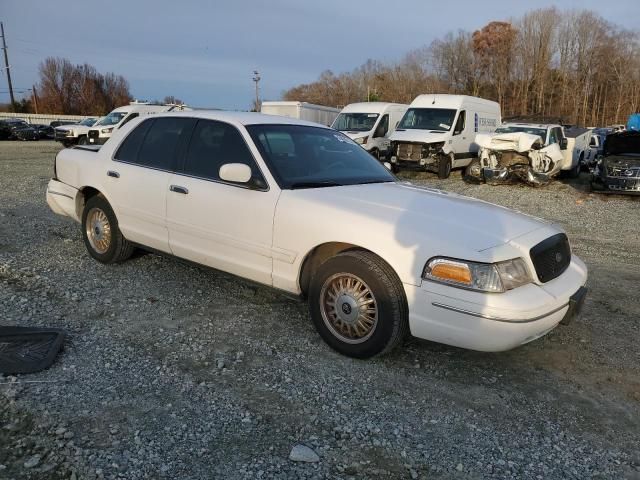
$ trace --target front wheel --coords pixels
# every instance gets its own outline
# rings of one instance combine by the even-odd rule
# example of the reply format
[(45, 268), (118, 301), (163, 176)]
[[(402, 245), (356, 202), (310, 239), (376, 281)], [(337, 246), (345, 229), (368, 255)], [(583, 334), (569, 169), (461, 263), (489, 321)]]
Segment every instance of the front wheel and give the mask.
[(350, 250), (341, 253), (324, 262), (312, 278), (309, 294), (309, 305), (311, 317), (317, 330), (326, 343), (341, 354), (356, 358), (368, 358), (388, 352), (401, 343), (408, 330), (408, 309), (406, 297), (401, 282), (391, 267), (381, 259), (370, 252), (355, 250)]
[(87, 137), (85, 136), (80, 136), (78, 140), (78, 145), (87, 145), (88, 143)]
[(90, 255), (99, 262), (106, 264), (122, 262), (130, 257), (134, 251), (134, 247), (120, 232), (115, 214), (109, 204), (104, 197), (99, 195), (90, 198), (86, 203), (82, 214), (82, 232), (85, 245)]
[(447, 179), (450, 175), (452, 167), (453, 161), (453, 154), (448, 154), (450, 155), (445, 155), (440, 157), (438, 164), (438, 178), (443, 179)]

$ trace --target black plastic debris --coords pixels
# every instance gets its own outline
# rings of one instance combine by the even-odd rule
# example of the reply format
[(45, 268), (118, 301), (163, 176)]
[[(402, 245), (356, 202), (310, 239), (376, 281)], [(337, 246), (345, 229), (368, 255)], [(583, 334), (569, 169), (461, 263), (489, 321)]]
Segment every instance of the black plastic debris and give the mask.
[(53, 362), (64, 344), (65, 333), (62, 329), (30, 327), (0, 327), (0, 373), (7, 374), (20, 374), (33, 373), (48, 368)]

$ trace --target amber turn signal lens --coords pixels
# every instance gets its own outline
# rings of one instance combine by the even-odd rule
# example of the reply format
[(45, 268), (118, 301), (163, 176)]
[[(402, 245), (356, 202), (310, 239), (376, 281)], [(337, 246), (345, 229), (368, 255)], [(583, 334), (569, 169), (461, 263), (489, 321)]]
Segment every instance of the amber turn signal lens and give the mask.
[(430, 275), (445, 281), (451, 281), (471, 285), (472, 281), (472, 276), (469, 267), (463, 264), (451, 262), (442, 262), (433, 266), (430, 272)]

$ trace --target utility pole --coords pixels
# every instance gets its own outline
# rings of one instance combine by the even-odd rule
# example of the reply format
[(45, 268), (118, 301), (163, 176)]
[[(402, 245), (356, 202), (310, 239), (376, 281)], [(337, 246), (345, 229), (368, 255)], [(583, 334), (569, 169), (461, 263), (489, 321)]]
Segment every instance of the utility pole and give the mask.
[(255, 83), (255, 105), (256, 111), (259, 111), (260, 106), (259, 97), (259, 82), (261, 78), (258, 71), (254, 69), (253, 73), (254, 75), (252, 79)]
[(4, 23), (0, 22), (0, 27), (2, 38), (2, 46), (4, 53), (4, 59), (6, 72), (11, 102), (12, 110), (16, 111), (15, 110), (15, 101), (12, 84), (10, 72), (10, 68), (8, 60), (8, 56), (5, 36), (3, 24)]
[(34, 84), (32, 87), (33, 101), (35, 109), (35, 114), (38, 114), (38, 103), (36, 87)]

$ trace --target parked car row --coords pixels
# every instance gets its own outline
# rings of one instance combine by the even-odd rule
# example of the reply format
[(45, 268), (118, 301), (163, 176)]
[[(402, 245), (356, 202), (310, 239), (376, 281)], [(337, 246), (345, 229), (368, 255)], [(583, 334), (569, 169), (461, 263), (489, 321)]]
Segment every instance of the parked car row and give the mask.
[(0, 119), (0, 140), (14, 140), (31, 141), (43, 139), (54, 139), (54, 127), (74, 122), (66, 121), (52, 121), (49, 125), (31, 124), (22, 119), (16, 118)]

